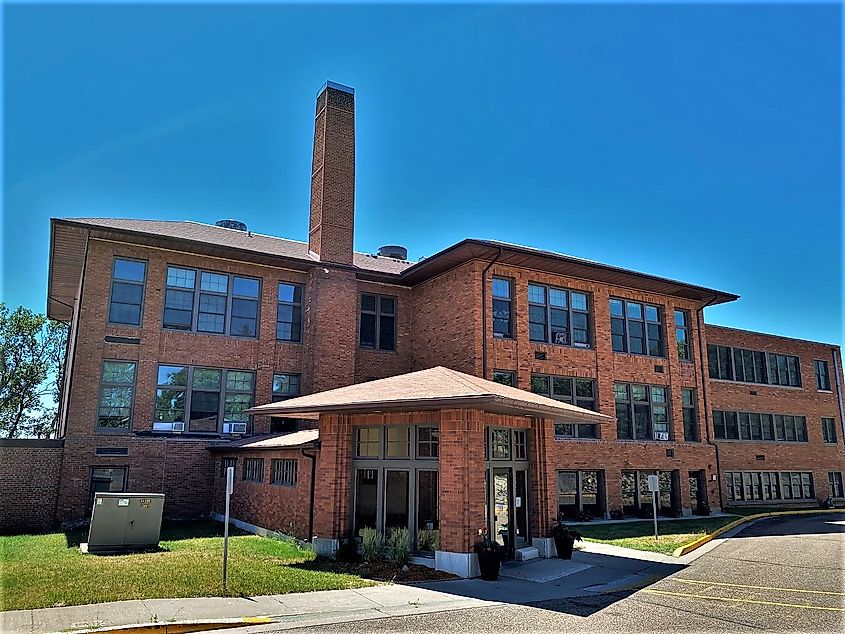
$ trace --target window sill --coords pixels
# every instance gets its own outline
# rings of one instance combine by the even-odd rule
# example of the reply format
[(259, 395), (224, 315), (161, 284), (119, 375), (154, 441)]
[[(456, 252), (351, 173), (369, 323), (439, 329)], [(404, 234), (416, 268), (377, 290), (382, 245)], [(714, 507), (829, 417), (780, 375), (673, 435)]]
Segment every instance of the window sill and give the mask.
[(162, 325), (161, 331), (171, 333), (178, 333), (194, 335), (217, 337), (225, 337), (237, 340), (259, 342), (259, 335), (253, 336), (243, 336), (220, 333), (200, 331), (187, 329), (171, 328)]
[(737, 443), (752, 444), (775, 445), (800, 446), (805, 446), (809, 444), (809, 441), (797, 441), (775, 440), (757, 440), (735, 439), (725, 439), (713, 438), (714, 442), (719, 443)]
[(719, 379), (708, 377), (709, 382), (721, 383), (740, 386), (750, 386), (751, 389), (765, 388), (774, 389), (782, 389), (796, 391), (804, 390), (803, 386), (790, 386), (776, 385), (765, 383), (759, 383), (738, 381), (725, 379)]
[(112, 322), (107, 322), (107, 327), (126, 329), (137, 330), (141, 330), (142, 327), (139, 323), (138, 325), (124, 324)]
[(618, 351), (613, 350), (613, 353), (617, 355), (621, 355), (634, 358), (655, 360), (659, 360), (666, 361), (667, 359), (666, 355), (658, 356), (654, 356), (646, 354)]
[(297, 341), (280, 339), (276, 339), (275, 342), (278, 344), (287, 344), (291, 345), (300, 346), (304, 345), (302, 341)]
[(815, 390), (819, 393), (828, 394), (833, 394), (835, 393), (831, 390), (816, 389), (818, 390)]
[(385, 350), (377, 348), (373, 348), (359, 345), (357, 350), (361, 351), (377, 353), (382, 354), (390, 354), (394, 355), (398, 354), (398, 350)]
[(594, 349), (592, 345), (581, 346), (569, 344), (563, 344), (541, 341), (533, 340), (529, 340), (529, 344), (536, 346), (552, 346), (556, 348), (569, 349), (582, 350), (589, 351), (593, 351)]

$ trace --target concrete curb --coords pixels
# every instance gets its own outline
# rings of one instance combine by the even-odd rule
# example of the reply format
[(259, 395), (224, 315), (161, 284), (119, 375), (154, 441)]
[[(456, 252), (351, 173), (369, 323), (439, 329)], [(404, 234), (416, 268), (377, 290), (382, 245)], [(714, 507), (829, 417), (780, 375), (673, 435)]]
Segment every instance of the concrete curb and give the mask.
[(804, 515), (826, 513), (845, 513), (845, 509), (810, 509), (808, 510), (779, 511), (755, 514), (742, 517), (694, 541), (679, 547), (674, 550), (672, 554), (673, 557), (681, 557), (708, 543), (717, 537), (743, 524), (755, 521), (759, 519), (773, 517), (797, 515)]
[[(274, 620), (269, 617), (245, 617), (235, 619), (195, 620), (164, 623), (153, 622), (101, 628), (72, 630), (72, 634), (188, 634), (194, 632), (272, 624)], [(68, 629), (54, 634), (68, 634)]]

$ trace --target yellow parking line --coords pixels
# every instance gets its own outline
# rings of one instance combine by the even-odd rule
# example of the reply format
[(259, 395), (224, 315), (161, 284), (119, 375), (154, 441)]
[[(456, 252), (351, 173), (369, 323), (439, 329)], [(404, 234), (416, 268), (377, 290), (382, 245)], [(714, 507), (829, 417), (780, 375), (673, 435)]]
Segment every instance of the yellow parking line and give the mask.
[(674, 581), (685, 583), (707, 585), (712, 585), (741, 588), (768, 590), (802, 593), (818, 594), (840, 596), (845, 596), (845, 592), (824, 591), (792, 588), (774, 587), (738, 584), (681, 578), (675, 578)]
[(740, 603), (745, 603), (797, 608), (814, 610), (837, 611), (845, 612), (845, 608), (839, 607), (833, 607), (803, 604), (795, 604), (745, 599), (712, 596), (706, 595), (680, 593), (649, 589), (644, 589), (642, 592), (654, 594), (665, 595), (680, 597), (693, 598)]

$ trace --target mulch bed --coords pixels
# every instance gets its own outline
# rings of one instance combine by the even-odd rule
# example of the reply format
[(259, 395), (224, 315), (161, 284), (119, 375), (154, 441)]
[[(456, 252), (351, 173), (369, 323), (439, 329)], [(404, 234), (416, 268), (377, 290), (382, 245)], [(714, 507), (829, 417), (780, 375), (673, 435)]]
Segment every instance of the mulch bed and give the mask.
[(320, 558), (307, 564), (309, 568), (340, 573), (354, 574), (370, 580), (400, 583), (417, 583), (458, 579), (459, 577), (443, 571), (437, 571), (421, 564), (406, 564), (407, 570), (403, 570), (403, 566), (388, 560), (372, 562), (345, 562)]

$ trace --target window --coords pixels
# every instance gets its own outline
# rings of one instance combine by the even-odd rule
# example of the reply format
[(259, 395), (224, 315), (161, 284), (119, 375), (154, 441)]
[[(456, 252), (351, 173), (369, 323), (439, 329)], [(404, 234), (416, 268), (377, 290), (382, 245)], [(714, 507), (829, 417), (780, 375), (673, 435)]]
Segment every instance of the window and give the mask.
[(827, 361), (823, 360), (814, 360), (814, 370), (817, 388), (817, 390), (824, 391), (830, 391), (831, 388)]
[(297, 469), (298, 461), (294, 459), (271, 459), (271, 484), (286, 486), (295, 486), (297, 482)]
[(390, 458), (410, 458), (411, 427), (407, 426), (387, 426), (385, 429), (385, 457)]
[(263, 464), (264, 460), (260, 458), (246, 458), (244, 461), (242, 477), (243, 481), (261, 482), (263, 478)]
[(356, 456), (360, 458), (368, 457), (372, 457), (376, 458), (380, 457), (380, 436), (381, 428), (368, 428), (362, 427), (357, 429)]
[(492, 282), (493, 310), (493, 331), (494, 337), (513, 338), (513, 332), (512, 282), (507, 279), (493, 277)]
[[(531, 391), (540, 394), (590, 410), (596, 411), (596, 385), (594, 380), (578, 378), (540, 375), (531, 375)], [(598, 428), (597, 424), (583, 423), (576, 424), (564, 423), (555, 423), (555, 439), (576, 438), (598, 438)]]
[(845, 497), (845, 493), (843, 491), (843, 478), (841, 472), (828, 472), (829, 493), (830, 497), (839, 498)]
[(281, 282), (278, 287), (278, 299), (277, 312), (276, 335), (277, 340), (296, 342), (301, 342), (302, 310), (302, 286), (288, 283)]
[(799, 359), (795, 356), (769, 353), (769, 378), (771, 384), (776, 385), (798, 387), (802, 385), (800, 372)]
[(136, 366), (136, 362), (112, 361), (104, 361), (102, 370), (97, 423), (97, 428), (104, 430), (130, 430), (131, 416), (133, 404)]
[(527, 441), (526, 432), (522, 430), (513, 430), (513, 452), (515, 460), (527, 460)]
[(670, 431), (668, 408), (668, 391), (666, 387), (623, 383), (614, 383), (617, 421), (617, 438), (622, 439), (649, 440), (670, 440)]
[(157, 431), (187, 431), (191, 432), (210, 433), (244, 433), (239, 426), (232, 426), (238, 423), (248, 424), (251, 418), (243, 412), (252, 405), (254, 389), (254, 373), (249, 371), (226, 370), (188, 366), (178, 366), (160, 365), (158, 371), (155, 413), (153, 429)]
[(220, 477), (224, 479), (226, 478), (227, 468), (232, 467), (236, 473), (237, 467), (237, 458), (228, 457), (224, 457), (221, 461)]
[(502, 459), (507, 460), (511, 457), (510, 434), (510, 429), (500, 429), (492, 428), (490, 431), (490, 453), (491, 459)]
[(371, 294), (361, 294), (360, 326), (360, 347), (384, 350), (395, 350), (395, 342), (396, 298)]
[(115, 258), (113, 266), (108, 323), (135, 326), (140, 326), (145, 282), (146, 262), (135, 260)]
[(685, 361), (692, 361), (692, 341), (690, 331), (690, 311), (678, 309), (675, 312), (676, 338), (679, 359)]
[(708, 344), (708, 361), (710, 378), (733, 381), (798, 387), (802, 386), (799, 360), (797, 356), (784, 355), (711, 344)]
[(273, 403), (300, 395), (300, 375), (288, 373), (274, 373), (273, 378), (272, 393)]
[(528, 291), (529, 309), (529, 332), (531, 341), (579, 347), (590, 347), (589, 328), (589, 297), (584, 293), (529, 283)]
[(769, 441), (773, 440), (791, 442), (807, 442), (806, 418), (802, 416), (723, 411), (713, 410), (714, 437), (718, 440)]
[(558, 512), (559, 516), (571, 520), (578, 520), (581, 514), (585, 514), (591, 517), (601, 517), (604, 511), (603, 494), (603, 472), (595, 471), (557, 471), (557, 480)]
[(516, 387), (516, 373), (512, 371), (494, 370), (492, 379), (494, 382), (513, 387)]
[(825, 443), (837, 443), (836, 426), (835, 418), (828, 418), (826, 417), (821, 419), (823, 435), (823, 439)]
[(611, 298), (610, 303), (612, 349), (617, 352), (625, 352), (650, 356), (660, 357), (664, 356), (663, 347), (661, 316), (661, 309), (657, 306), (619, 299)]
[(651, 516), (653, 505), (653, 494), (648, 489), (648, 475), (657, 475), (659, 480), (658, 514), (667, 515), (674, 515), (678, 509), (680, 500), (679, 491), (680, 476), (678, 471), (660, 471), (648, 470), (646, 471), (622, 471), (621, 486), (623, 512), (627, 515)]
[(92, 467), (89, 490), (89, 500), (88, 504), (89, 508), (93, 507), (95, 492), (125, 492), (127, 489), (127, 467)]
[(709, 375), (711, 379), (734, 380), (732, 360), (730, 347), (708, 344), (708, 357)]
[(171, 266), (167, 269), (163, 323), (164, 328), (253, 338), (257, 337), (258, 303), (261, 282), (257, 279)]
[(435, 427), (417, 427), (417, 458), (437, 458), (439, 455), (439, 428)]
[(696, 391), (693, 389), (681, 388), (681, 395), (684, 429), (684, 440), (687, 442), (700, 442), (699, 428), (696, 405)]
[(733, 354), (734, 380), (742, 382), (759, 383), (768, 383), (765, 355), (763, 352), (737, 348), (732, 349)]

